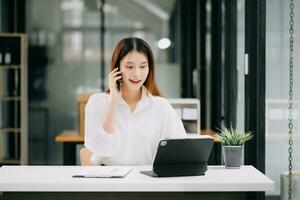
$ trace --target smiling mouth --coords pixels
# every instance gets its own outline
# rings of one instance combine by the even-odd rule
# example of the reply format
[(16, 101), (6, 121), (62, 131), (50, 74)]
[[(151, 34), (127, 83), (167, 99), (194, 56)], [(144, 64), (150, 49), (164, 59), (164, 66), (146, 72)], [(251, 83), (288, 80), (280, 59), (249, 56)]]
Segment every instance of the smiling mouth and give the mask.
[(136, 84), (137, 84), (142, 80), (133, 80), (129, 79), (130, 82)]

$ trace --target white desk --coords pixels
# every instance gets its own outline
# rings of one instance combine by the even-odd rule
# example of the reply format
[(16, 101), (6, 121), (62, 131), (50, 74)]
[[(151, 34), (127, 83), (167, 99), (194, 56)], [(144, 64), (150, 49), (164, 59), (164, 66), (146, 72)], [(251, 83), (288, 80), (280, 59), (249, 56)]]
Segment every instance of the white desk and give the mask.
[[(239, 169), (225, 169), (224, 166), (209, 166), (205, 176), (176, 177), (168, 178), (152, 178), (139, 173), (142, 170), (150, 170), (151, 166), (145, 166), (133, 167), (133, 170), (124, 178), (72, 178), (72, 175), (81, 170), (79, 166), (4, 166), (0, 168), (0, 191), (4, 192), (4, 199), (18, 199), (15, 192), (22, 192), (23, 199), (25, 194), (32, 194), (36, 192), (41, 195), (42, 194), (56, 193), (61, 194), (66, 193), (71, 194), (76, 192), (76, 196), (80, 199), (78, 195), (79, 191), (85, 193), (81, 198), (85, 197), (87, 192), (112, 194), (116, 195), (121, 194), (136, 193), (149, 195), (149, 193), (185, 193), (184, 198), (187, 199), (187, 193), (193, 193), (193, 199), (196, 193), (201, 193), (200, 196), (205, 193), (223, 193), (221, 192), (238, 193), (273, 190), (274, 186), (274, 182), (263, 174), (251, 166), (243, 166)], [(145, 197), (137, 196), (138, 199)], [(151, 198), (157, 199), (157, 196)], [(133, 198), (131, 194), (130, 199)], [(58, 198), (52, 196), (51, 198)]]

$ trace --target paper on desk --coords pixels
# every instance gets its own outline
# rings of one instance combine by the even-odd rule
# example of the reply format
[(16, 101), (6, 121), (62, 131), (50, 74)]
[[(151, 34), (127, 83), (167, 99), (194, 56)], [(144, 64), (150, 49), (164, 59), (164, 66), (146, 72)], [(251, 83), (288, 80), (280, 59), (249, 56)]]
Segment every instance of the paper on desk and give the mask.
[(132, 169), (131, 167), (121, 166), (89, 166), (87, 167), (83, 167), (79, 172), (74, 174), (72, 177), (75, 178), (124, 178)]

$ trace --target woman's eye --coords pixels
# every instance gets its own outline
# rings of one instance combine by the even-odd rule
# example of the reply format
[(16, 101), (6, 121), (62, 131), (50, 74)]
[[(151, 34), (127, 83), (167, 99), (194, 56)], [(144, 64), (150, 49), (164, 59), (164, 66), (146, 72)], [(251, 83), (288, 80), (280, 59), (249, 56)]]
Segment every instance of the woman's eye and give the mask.
[(140, 68), (144, 69), (145, 68), (147, 67), (145, 66), (140, 66)]
[(134, 68), (131, 66), (126, 66), (126, 68), (130, 69)]

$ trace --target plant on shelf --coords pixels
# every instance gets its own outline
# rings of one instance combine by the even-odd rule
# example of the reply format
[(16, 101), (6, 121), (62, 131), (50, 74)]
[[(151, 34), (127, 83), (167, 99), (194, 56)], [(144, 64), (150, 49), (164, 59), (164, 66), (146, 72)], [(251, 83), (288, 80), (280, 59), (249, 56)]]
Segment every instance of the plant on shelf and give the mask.
[(239, 168), (241, 165), (242, 160), (242, 156), (244, 145), (245, 142), (252, 139), (253, 138), (253, 134), (251, 131), (245, 132), (244, 131), (240, 131), (232, 127), (232, 124), (229, 129), (224, 123), (221, 123), (221, 125), (220, 130), (219, 128), (220, 133), (216, 135), (216, 140), (220, 142), (221, 142), (224, 152), (224, 160), (226, 168)]

